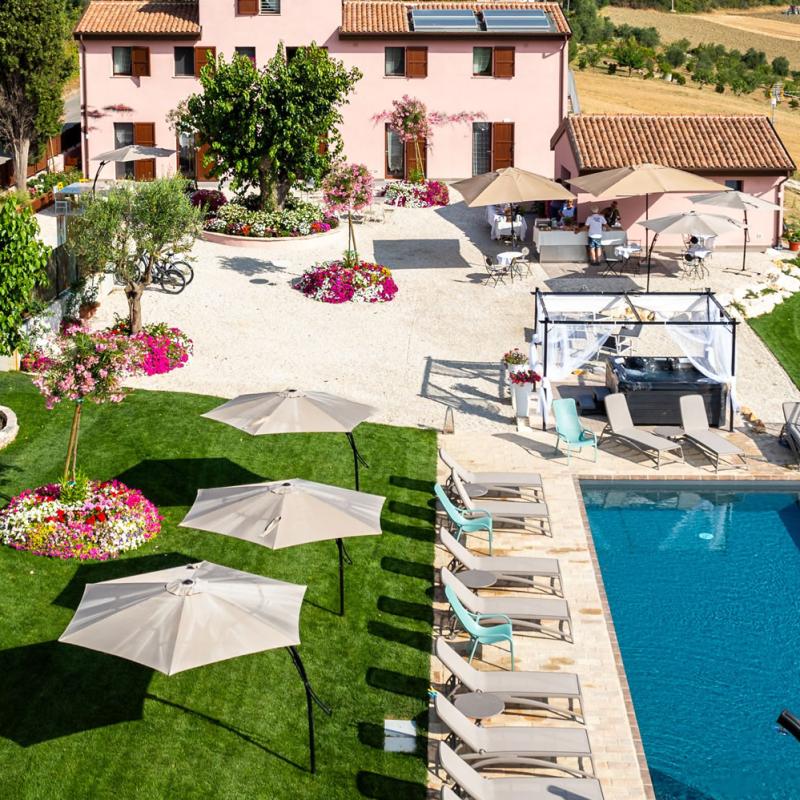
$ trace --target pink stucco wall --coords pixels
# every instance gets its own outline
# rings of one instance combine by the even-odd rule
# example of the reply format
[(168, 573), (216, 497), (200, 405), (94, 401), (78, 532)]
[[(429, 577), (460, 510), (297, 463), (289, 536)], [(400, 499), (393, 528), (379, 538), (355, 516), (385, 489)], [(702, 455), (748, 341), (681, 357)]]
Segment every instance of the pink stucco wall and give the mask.
[[(742, 222), (741, 212), (707, 205), (695, 205), (689, 198), (698, 192), (665, 194), (649, 197), (649, 219), (692, 210), (729, 217), (737, 222)], [(703, 176), (724, 186), (725, 180), (736, 179), (743, 181), (743, 191), (782, 206), (784, 176), (722, 173)], [(764, 248), (778, 243), (783, 219), (780, 211), (753, 211), (748, 213), (748, 224), (750, 232), (750, 246), (756, 249)], [(640, 197), (618, 198), (623, 224), (629, 239), (645, 242), (646, 232), (639, 222), (645, 220), (645, 197)], [(575, 156), (566, 134), (560, 136), (554, 148), (556, 178), (564, 177), (564, 170), (568, 171), (570, 177), (576, 177), (578, 172)], [(592, 205), (607, 206), (611, 199), (599, 200), (585, 193), (577, 193), (578, 216), (581, 221), (590, 213)], [(742, 244), (743, 235), (740, 231), (719, 236), (716, 247), (740, 248)], [(668, 248), (681, 246), (682, 240), (680, 236), (660, 235), (657, 244)]]
[[(317, 41), (348, 66), (356, 66), (365, 74), (344, 112), (343, 133), (347, 158), (366, 163), (377, 177), (384, 177), (384, 125), (372, 122), (373, 115), (390, 107), (392, 100), (407, 94), (421, 98), (430, 109), (450, 113), (462, 111), (483, 112), (489, 122), (515, 122), (515, 165), (552, 176), (554, 161), (548, 142), (564, 115), (567, 68), (564, 39), (508, 41), (477, 36), (473, 39), (428, 39), (413, 37), (386, 39), (340, 39), (341, 5), (331, 0), (308, 0), (302, 3), (284, 2), (281, 15), (235, 16), (236, 0), (200, 0), (200, 20), (203, 31), (201, 40), (85, 40), (83, 62), (86, 80), (86, 105), (90, 114), (86, 145), (90, 159), (99, 152), (113, 148), (113, 122), (155, 122), (157, 145), (175, 148), (175, 136), (167, 124), (167, 116), (180, 100), (200, 88), (194, 77), (174, 77), (173, 47), (178, 46), (214, 46), (229, 59), (237, 46), (256, 46), (258, 66), (272, 56), (280, 40), (289, 48)], [(428, 155), (428, 173), (430, 177), (457, 178), (471, 175), (471, 124), (462, 124), (436, 130)], [(477, 78), (472, 76), (472, 48), (476, 45), (514, 44), (516, 51), (514, 79)], [(428, 46), (428, 78), (422, 79), (384, 77), (384, 46)], [(151, 77), (113, 77), (111, 47), (117, 45), (145, 45), (150, 47)], [(156, 171), (162, 176), (176, 170), (175, 158), (159, 159)], [(113, 166), (107, 166), (101, 176), (113, 177)], [(113, 111), (111, 106), (130, 106), (131, 111)]]

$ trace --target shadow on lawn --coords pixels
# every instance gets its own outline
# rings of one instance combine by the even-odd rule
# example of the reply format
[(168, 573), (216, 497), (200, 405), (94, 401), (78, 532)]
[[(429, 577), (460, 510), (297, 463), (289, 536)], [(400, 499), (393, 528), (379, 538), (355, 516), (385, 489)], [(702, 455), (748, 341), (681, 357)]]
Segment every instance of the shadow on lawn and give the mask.
[(402, 644), (420, 651), (427, 654), (431, 653), (431, 637), (430, 632), (426, 632), (412, 631), (370, 619), (367, 624), (367, 629), (370, 635), (382, 638), (388, 641)]
[(433, 565), (404, 559), (400, 559), (390, 556), (384, 556), (381, 560), (381, 568), (386, 571), (409, 577), (421, 579), (433, 584), (434, 576), (434, 569)]
[(379, 800), (424, 800), (427, 796), (427, 789), (423, 784), (401, 780), (367, 771), (361, 771), (357, 774), (356, 781), (357, 787), (362, 796)]
[(271, 478), (259, 476), (227, 458), (199, 458), (193, 459), (147, 459), (114, 477), (130, 486), (140, 489), (146, 497), (159, 506), (189, 506), (194, 502), (197, 489), (236, 485), (267, 481)]

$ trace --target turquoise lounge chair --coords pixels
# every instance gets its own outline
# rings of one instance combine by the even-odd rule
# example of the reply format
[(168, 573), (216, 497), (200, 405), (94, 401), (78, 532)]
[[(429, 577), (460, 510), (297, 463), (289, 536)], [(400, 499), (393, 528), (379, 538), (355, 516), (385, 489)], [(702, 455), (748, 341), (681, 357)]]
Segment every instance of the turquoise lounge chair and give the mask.
[(571, 454), (573, 449), (578, 453), (583, 447), (591, 446), (594, 450), (594, 461), (597, 462), (597, 438), (594, 432), (582, 426), (578, 414), (575, 400), (571, 398), (553, 400), (553, 410), (556, 422), (557, 439), (555, 449), (559, 450), (559, 443), (563, 440), (566, 446), (566, 452), (569, 465), (571, 461)]
[(492, 518), (489, 512), (478, 509), (460, 509), (453, 504), (447, 495), (443, 487), (437, 483), (434, 488), (437, 497), (452, 523), (457, 529), (456, 540), (460, 541), (462, 533), (473, 534), (480, 531), (488, 533), (488, 542), (489, 554), (492, 555), (493, 537), (493, 529)]
[(478, 644), (495, 645), (506, 640), (510, 645), (511, 663), (511, 671), (514, 671), (514, 653), (512, 623), (506, 615), (495, 614), (489, 615), (493, 619), (503, 618), (505, 622), (488, 626), (479, 624), (483, 615), (470, 613), (460, 602), (452, 587), (446, 585), (445, 593), (453, 614), (470, 638), (472, 645), (468, 661), (471, 663)]

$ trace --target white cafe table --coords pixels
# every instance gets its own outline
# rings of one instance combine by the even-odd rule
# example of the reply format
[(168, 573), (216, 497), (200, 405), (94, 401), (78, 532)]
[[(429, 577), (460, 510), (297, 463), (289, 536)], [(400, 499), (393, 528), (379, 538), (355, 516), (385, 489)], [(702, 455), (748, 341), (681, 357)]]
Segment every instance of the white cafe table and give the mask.
[[(506, 219), (504, 215), (496, 215), (491, 224), (491, 239), (495, 240), (512, 236), (512, 223)], [(514, 220), (513, 225), (513, 235), (521, 241), (525, 239), (527, 232), (527, 224), (525, 220), (521, 215), (517, 215)]]
[(511, 266), (515, 259), (523, 257), (523, 253), (519, 251), (506, 251), (498, 254), (496, 257), (497, 263), (502, 266)]

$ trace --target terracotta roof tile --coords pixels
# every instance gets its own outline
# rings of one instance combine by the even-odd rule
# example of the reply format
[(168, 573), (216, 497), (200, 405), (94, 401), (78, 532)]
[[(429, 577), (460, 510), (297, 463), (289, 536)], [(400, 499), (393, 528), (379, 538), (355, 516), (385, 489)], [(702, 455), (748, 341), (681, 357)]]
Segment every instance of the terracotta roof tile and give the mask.
[(102, 35), (133, 35), (173, 36), (200, 35), (198, 1), (187, 0), (92, 0), (76, 26), (74, 33), (93, 36)]
[(653, 163), (689, 170), (793, 170), (795, 166), (778, 135), (766, 116), (744, 115), (577, 115), (567, 118), (565, 125), (580, 171), (602, 170), (643, 163)]
[(412, 33), (407, 13), (416, 7), (434, 10), (462, 9), (467, 8), (477, 12), (486, 9), (540, 9), (549, 13), (554, 21), (557, 33), (570, 33), (570, 28), (558, 3), (536, 2), (529, 0), (497, 0), (493, 2), (441, 2), (437, 0), (419, 0), (419, 2), (401, 2), (397, 0), (343, 0), (343, 16), (341, 29), (343, 33)]

